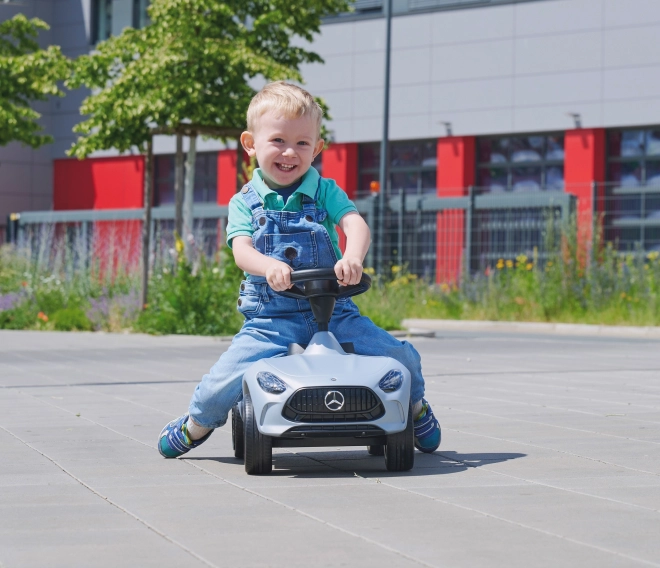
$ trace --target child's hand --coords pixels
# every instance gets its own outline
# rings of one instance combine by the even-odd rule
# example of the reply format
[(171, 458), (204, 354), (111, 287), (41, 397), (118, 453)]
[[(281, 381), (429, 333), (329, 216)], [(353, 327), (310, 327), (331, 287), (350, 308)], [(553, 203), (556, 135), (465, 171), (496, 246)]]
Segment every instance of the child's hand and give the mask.
[(265, 276), (270, 287), (275, 291), (284, 291), (292, 287), (290, 276), (292, 269), (290, 266), (283, 262), (271, 258), (271, 261), (265, 271)]
[(363, 271), (362, 263), (359, 258), (353, 257), (347, 257), (345, 256), (335, 264), (334, 268), (339, 284), (345, 286), (358, 284), (361, 279)]

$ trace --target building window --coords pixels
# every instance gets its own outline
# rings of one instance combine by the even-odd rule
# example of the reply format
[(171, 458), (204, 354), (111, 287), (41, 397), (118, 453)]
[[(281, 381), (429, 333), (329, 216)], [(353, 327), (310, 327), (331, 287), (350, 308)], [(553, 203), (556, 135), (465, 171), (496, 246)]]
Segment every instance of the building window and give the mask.
[[(193, 199), (195, 203), (216, 203), (217, 199), (217, 152), (197, 153), (195, 165), (195, 175)], [(155, 155), (154, 187), (155, 191), (155, 205), (171, 205), (175, 203), (174, 195), (175, 155)]]
[(620, 250), (632, 251), (636, 248), (651, 250), (660, 250), (660, 126), (638, 129), (613, 130), (608, 132), (607, 141), (607, 153), (608, 157), (607, 172), (608, 186), (606, 194), (606, 239), (615, 242)]
[(112, 8), (113, 0), (92, 0), (92, 17), (91, 44), (94, 45), (99, 42), (106, 40), (111, 36), (112, 26)]
[[(390, 143), (390, 166), (389, 173), (390, 179), (391, 195), (395, 195), (403, 191), (411, 194), (436, 193), (437, 152), (437, 141), (432, 140), (403, 141)], [(359, 149), (359, 183), (357, 197), (365, 197), (370, 195), (371, 182), (379, 182), (380, 154), (380, 142), (360, 144)]]
[(151, 0), (133, 0), (133, 28), (140, 29), (144, 27), (149, 24), (149, 20), (147, 12), (147, 9), (151, 2)]
[(493, 193), (510, 191), (517, 192), (548, 190), (564, 190), (564, 134), (533, 134), (535, 135), (496, 137), (484, 137), (478, 139), (478, 149), (477, 184), (483, 192)]

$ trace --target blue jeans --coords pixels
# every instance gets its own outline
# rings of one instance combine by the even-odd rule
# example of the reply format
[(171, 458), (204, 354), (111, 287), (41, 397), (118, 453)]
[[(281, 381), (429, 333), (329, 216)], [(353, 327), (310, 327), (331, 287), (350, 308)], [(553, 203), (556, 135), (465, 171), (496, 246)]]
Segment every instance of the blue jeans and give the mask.
[[(230, 347), (203, 378), (196, 388), (190, 404), (189, 412), (195, 422), (203, 427), (214, 428), (224, 425), (232, 407), (242, 396), (242, 375), (249, 366), (260, 359), (285, 356), (290, 343), (307, 343), (318, 329), (307, 301), (288, 298), (277, 294), (264, 282), (254, 282), (244, 281), (241, 285), (239, 310), (247, 318), (242, 328), (234, 338)], [(388, 356), (402, 363), (411, 373), (411, 399), (414, 404), (423, 398), (424, 392), (424, 380), (422, 376), (420, 356), (410, 343), (398, 340), (377, 326), (367, 317), (360, 315), (358, 308), (349, 298), (338, 299), (328, 328), (340, 342), (353, 342), (356, 354), (374, 356)]]

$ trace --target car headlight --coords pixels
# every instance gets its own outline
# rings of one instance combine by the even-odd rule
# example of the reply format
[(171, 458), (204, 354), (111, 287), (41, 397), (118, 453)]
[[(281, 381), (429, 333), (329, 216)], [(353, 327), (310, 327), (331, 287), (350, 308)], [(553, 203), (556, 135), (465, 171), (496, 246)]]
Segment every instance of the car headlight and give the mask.
[(281, 394), (287, 389), (287, 385), (280, 379), (275, 375), (269, 372), (259, 372), (257, 375), (257, 381), (261, 388), (266, 392), (273, 394)]
[(403, 373), (399, 370), (391, 370), (380, 380), (378, 385), (380, 389), (386, 392), (394, 392), (398, 390), (403, 383), (404, 378)]

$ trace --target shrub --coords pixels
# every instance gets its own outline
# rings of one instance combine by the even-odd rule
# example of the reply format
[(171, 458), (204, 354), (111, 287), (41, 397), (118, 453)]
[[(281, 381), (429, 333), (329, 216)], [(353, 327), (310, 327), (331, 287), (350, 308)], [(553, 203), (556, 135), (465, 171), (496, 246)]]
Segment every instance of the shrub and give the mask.
[(70, 331), (74, 330), (83, 331), (90, 331), (92, 328), (92, 324), (81, 307), (70, 307), (55, 311), (50, 318), (53, 324), (55, 330), (62, 331)]

